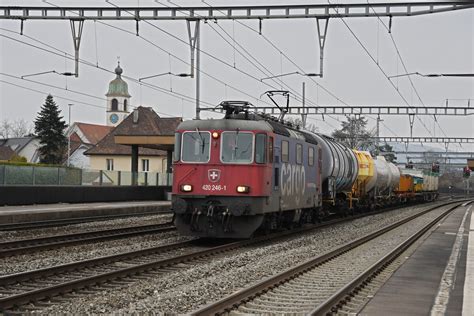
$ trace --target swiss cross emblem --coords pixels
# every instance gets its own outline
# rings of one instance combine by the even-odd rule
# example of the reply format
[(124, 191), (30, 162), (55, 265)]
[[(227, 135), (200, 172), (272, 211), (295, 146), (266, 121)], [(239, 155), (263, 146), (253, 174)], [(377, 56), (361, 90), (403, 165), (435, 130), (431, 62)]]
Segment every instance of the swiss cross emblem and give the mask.
[(220, 180), (220, 176), (221, 172), (219, 169), (209, 169), (208, 172), (208, 178), (210, 182), (218, 182)]

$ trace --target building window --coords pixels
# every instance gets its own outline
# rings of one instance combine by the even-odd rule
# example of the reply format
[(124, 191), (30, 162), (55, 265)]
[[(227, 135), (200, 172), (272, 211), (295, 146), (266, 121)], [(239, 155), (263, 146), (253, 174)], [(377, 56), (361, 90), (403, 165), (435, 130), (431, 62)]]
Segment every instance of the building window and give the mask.
[(289, 160), (289, 145), (288, 141), (282, 141), (281, 146), (282, 158), (282, 162), (288, 162)]
[(303, 148), (302, 144), (296, 144), (296, 163), (298, 164), (302, 164), (302, 158)]
[(113, 171), (114, 169), (114, 163), (113, 159), (106, 159), (106, 170)]
[(127, 100), (124, 100), (124, 109), (123, 109), (126, 113), (127, 109)]
[(149, 159), (142, 159), (142, 171), (147, 172), (149, 171)]
[(118, 111), (118, 100), (114, 98), (113, 100), (112, 98), (111, 105), (111, 110), (114, 111)]

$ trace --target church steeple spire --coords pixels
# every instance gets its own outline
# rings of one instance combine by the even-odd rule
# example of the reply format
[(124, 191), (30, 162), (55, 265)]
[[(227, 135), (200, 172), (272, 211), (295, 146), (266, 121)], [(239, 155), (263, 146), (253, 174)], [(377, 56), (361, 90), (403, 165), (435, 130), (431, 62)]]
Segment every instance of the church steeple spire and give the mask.
[(120, 65), (120, 61), (119, 60), (115, 69), (116, 78), (109, 83), (109, 88), (107, 94), (107, 125), (117, 126), (128, 114), (129, 100), (131, 96), (128, 91), (128, 85), (121, 77), (123, 70)]

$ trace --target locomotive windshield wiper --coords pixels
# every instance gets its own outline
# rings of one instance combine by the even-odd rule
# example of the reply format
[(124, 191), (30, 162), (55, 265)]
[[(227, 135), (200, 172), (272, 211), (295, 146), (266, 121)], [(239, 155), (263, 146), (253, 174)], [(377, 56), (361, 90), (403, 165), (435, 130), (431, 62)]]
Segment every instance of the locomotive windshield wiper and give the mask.
[(237, 154), (238, 144), (239, 130), (237, 127), (236, 134), (234, 148), (234, 159), (237, 159)]
[(200, 153), (204, 153), (205, 146), (204, 139), (201, 134), (198, 127), (196, 127), (196, 131), (198, 134), (200, 139), (201, 145), (201, 150), (202, 152)]

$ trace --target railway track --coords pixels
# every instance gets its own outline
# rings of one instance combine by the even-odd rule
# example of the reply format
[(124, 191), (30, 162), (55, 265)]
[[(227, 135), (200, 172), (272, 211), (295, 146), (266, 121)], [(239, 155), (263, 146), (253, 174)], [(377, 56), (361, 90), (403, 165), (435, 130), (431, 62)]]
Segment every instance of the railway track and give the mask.
[[(268, 242), (273, 242), (322, 227), (355, 219), (351, 217), (327, 222), (310, 227), (259, 237), (254, 239), (215, 245), (201, 242), (204, 240), (194, 240), (105, 257), (88, 260), (37, 270), (0, 277), (0, 310), (6, 313), (23, 312), (29, 308), (38, 309), (42, 306), (51, 304), (43, 300), (50, 300), (54, 301), (56, 297), (59, 301), (68, 299), (66, 295), (73, 292), (77, 295), (82, 292), (87, 293), (96, 288), (113, 286), (120, 287), (139, 279), (190, 267), (199, 262), (208, 262), (214, 258), (222, 256), (228, 256), (234, 250), (240, 251), (247, 246), (259, 246)], [(369, 215), (365, 214), (357, 217)]]
[(58, 235), (40, 238), (17, 240), (0, 243), (0, 258), (10, 256), (42, 250), (48, 249), (52, 249), (70, 245), (78, 244), (88, 242), (94, 242), (135, 236), (147, 234), (160, 233), (167, 232), (175, 230), (175, 226), (171, 223), (137, 226), (88, 232)]
[(149, 216), (156, 215), (172, 214), (173, 213), (171, 211), (152, 213), (149, 212), (141, 213), (120, 214), (114, 215), (94, 216), (73, 218), (67, 219), (57, 219), (44, 221), (40, 221), (19, 223), (0, 224), (0, 231), (22, 230), (29, 229), (33, 229), (53, 227), (85, 223), (89, 222), (102, 221), (112, 220), (124, 218)]
[[(473, 202), (457, 202), (452, 206), (444, 204), (425, 211), (410, 217), (321, 255), (245, 289), (239, 291), (221, 300), (200, 309), (191, 314), (196, 315), (227, 314), (232, 315), (265, 314), (305, 314), (318, 315), (341, 314), (349, 315), (358, 311), (358, 300), (354, 298), (359, 294), (366, 297), (367, 293), (363, 290), (382, 273), (386, 267), (442, 219), (460, 206)], [(412, 225), (414, 220), (438, 208), (439, 215), (408, 238), (400, 242), (397, 238), (406, 225)]]

